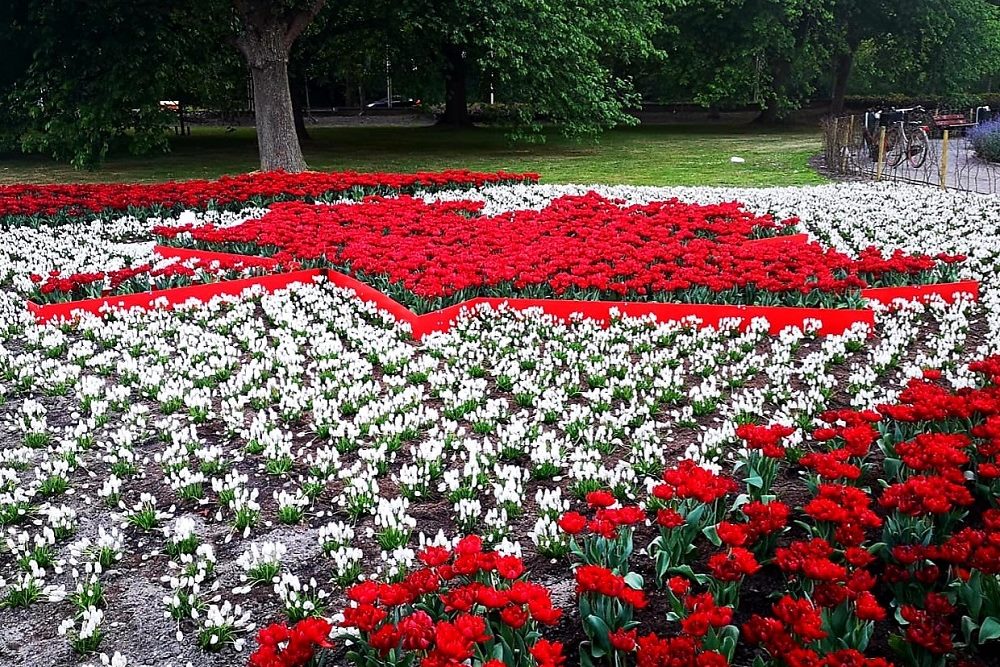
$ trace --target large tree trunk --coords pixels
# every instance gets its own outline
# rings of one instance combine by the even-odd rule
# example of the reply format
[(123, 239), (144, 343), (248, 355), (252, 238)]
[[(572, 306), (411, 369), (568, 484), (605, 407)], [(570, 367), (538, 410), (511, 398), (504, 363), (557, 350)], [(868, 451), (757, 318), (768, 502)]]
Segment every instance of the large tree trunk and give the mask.
[(844, 112), (847, 86), (852, 69), (854, 56), (853, 52), (847, 51), (836, 56), (834, 60), (833, 85), (830, 110), (831, 115), (838, 115)]
[(254, 91), (255, 120), (262, 171), (283, 170), (294, 173), (307, 170), (295, 128), (295, 116), (289, 84), (288, 61), (291, 48), (297, 38), (322, 7), (326, 0), (309, 0), (296, 8), (266, 0), (232, 0), (241, 20), (242, 29), (236, 41), (250, 68)]
[(782, 115), (782, 100), (791, 71), (791, 62), (780, 61), (771, 69), (772, 77), (771, 85), (765, 97), (762, 110), (755, 122), (762, 124), (773, 124), (779, 121)]
[(776, 124), (781, 119), (781, 111), (779, 98), (777, 93), (769, 93), (765, 98), (762, 109), (760, 113), (754, 122), (759, 124), (768, 125)]
[(295, 127), (294, 115), (287, 74), (287, 62), (283, 60), (268, 60), (250, 66), (254, 86), (255, 120), (262, 171), (282, 170), (294, 173), (306, 170), (307, 166), (303, 157)]
[(467, 87), (468, 67), (466, 58), (462, 48), (454, 45), (446, 45), (443, 50), (446, 61), (445, 72), (445, 111), (439, 122), (445, 125), (460, 127), (472, 125), (468, 113), (468, 92)]

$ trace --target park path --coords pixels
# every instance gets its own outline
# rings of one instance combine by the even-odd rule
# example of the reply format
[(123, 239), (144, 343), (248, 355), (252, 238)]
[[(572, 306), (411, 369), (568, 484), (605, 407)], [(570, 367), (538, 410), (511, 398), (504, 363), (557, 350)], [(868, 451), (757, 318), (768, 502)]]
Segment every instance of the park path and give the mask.
[[(949, 140), (945, 184), (947, 188), (986, 194), (1000, 194), (1000, 164), (986, 162), (977, 157), (968, 140), (963, 135)], [(894, 168), (886, 166), (882, 175), (883, 180), (909, 182), (940, 186), (943, 145), (942, 139), (931, 139), (927, 159), (921, 167), (915, 169), (905, 161)], [(877, 176), (875, 163), (870, 163), (869, 174), (873, 179)]]

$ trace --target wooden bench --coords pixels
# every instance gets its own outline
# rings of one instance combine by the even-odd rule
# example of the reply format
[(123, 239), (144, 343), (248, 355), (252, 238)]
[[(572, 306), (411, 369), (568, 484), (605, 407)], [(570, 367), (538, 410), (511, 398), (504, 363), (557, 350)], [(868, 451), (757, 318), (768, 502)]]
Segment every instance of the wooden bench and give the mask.
[(946, 130), (963, 130), (970, 127), (974, 127), (977, 123), (969, 121), (965, 114), (957, 113), (959, 114), (942, 114), (933, 116), (933, 121), (936, 128), (941, 131)]

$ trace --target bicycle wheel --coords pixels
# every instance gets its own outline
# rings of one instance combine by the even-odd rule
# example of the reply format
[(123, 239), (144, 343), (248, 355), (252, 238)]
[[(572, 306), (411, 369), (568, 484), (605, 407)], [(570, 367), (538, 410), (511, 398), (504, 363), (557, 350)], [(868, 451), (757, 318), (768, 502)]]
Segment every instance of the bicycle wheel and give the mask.
[(916, 126), (907, 129), (907, 160), (910, 166), (915, 169), (920, 168), (925, 163), (929, 149), (929, 140), (926, 132), (922, 127)]
[(892, 126), (886, 129), (885, 140), (885, 165), (894, 168), (898, 166), (905, 158), (905, 139), (898, 127)]

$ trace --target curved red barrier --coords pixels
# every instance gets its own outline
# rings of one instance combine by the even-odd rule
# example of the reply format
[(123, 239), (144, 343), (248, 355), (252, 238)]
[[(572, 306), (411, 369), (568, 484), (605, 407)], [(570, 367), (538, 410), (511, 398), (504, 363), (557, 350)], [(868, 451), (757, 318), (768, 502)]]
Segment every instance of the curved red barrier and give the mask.
[[(150, 308), (158, 306), (153, 301), (164, 297), (167, 307), (192, 299), (205, 301), (220, 294), (236, 294), (253, 285), (260, 285), (269, 291), (324, 275), (331, 284), (354, 291), (358, 297), (389, 313), (399, 321), (409, 323), (414, 338), (419, 340), (431, 333), (447, 331), (462, 312), (484, 303), (495, 309), (505, 307), (517, 310), (538, 309), (561, 320), (568, 321), (575, 315), (595, 320), (606, 326), (616, 317), (653, 317), (658, 321), (679, 321), (696, 317), (701, 326), (717, 326), (723, 319), (740, 318), (744, 327), (756, 318), (767, 318), (773, 335), (789, 326), (802, 327), (807, 320), (821, 321), (819, 332), (824, 335), (840, 335), (859, 322), (874, 330), (874, 311), (867, 309), (813, 308), (643, 302), (505, 298), (474, 298), (431, 313), (417, 314), (373, 287), (339, 271), (314, 269), (136, 294), (65, 303), (39, 305), (28, 301), (28, 308), (43, 322), (58, 317), (70, 317), (73, 311), (81, 310), (94, 313), (111, 306)], [(867, 289), (861, 291), (863, 297), (888, 304), (895, 299), (925, 299), (936, 294), (950, 303), (958, 293), (967, 293), (978, 299), (979, 285), (975, 280), (955, 283)], [(277, 262), (270, 258), (160, 246), (153, 249), (163, 257), (196, 258), (205, 261), (242, 262), (247, 265), (275, 268)], [(800, 234), (751, 241), (755, 243), (808, 242), (808, 235)]]
[(871, 288), (861, 290), (862, 297), (876, 301), (885, 305), (889, 305), (896, 299), (912, 300), (914, 299), (925, 300), (933, 296), (938, 296), (947, 303), (953, 303), (959, 294), (970, 294), (975, 301), (979, 299), (979, 281), (971, 281), (897, 287)]
[(430, 333), (448, 330), (461, 311), (471, 309), (481, 304), (487, 304), (492, 308), (507, 307), (516, 310), (540, 309), (545, 313), (567, 322), (576, 314), (608, 326), (613, 319), (625, 316), (634, 318), (652, 316), (659, 322), (676, 321), (694, 318), (700, 321), (700, 326), (718, 326), (723, 319), (740, 318), (744, 329), (755, 318), (763, 317), (768, 320), (770, 333), (776, 334), (788, 326), (802, 327), (807, 320), (817, 320), (822, 323), (819, 332), (824, 335), (839, 335), (858, 322), (874, 328), (874, 311), (868, 310), (806, 308), (703, 304), (682, 304), (647, 302), (623, 302), (501, 298), (477, 298), (431, 313), (416, 317), (416, 322), (412, 324), (414, 337), (419, 339)]
[(311, 282), (317, 277), (325, 274), (321, 269), (307, 270), (195, 285), (123, 295), (116, 295), (77, 301), (47, 304), (37, 304), (28, 300), (27, 307), (40, 324), (58, 318), (71, 319), (75, 312), (81, 311), (99, 315), (110, 307), (150, 309), (162, 307), (169, 308), (193, 300), (204, 302), (221, 295), (237, 296), (250, 287), (259, 286), (270, 292), (280, 289), (297, 282)]

